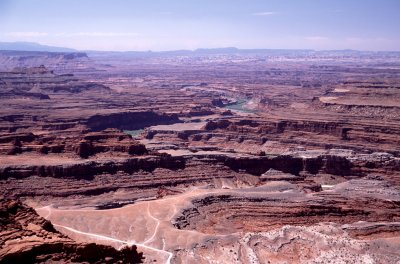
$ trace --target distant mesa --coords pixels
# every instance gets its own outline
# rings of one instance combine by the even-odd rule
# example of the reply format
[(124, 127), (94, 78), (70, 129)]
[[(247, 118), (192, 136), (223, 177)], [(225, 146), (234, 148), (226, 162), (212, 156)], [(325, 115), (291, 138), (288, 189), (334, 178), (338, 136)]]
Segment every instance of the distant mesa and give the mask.
[(14, 68), (11, 72), (15, 73), (30, 74), (53, 74), (53, 71), (48, 69), (43, 65), (41, 65), (37, 67), (18, 67)]
[(36, 68), (45, 65), (49, 70), (53, 70), (58, 73), (71, 73), (71, 71), (78, 69), (85, 69), (91, 67), (91, 62), (86, 53), (82, 52), (70, 51), (57, 51), (15, 50), (1, 50), (1, 42), (0, 44), (0, 71), (7, 72), (12, 71), (16, 68)]

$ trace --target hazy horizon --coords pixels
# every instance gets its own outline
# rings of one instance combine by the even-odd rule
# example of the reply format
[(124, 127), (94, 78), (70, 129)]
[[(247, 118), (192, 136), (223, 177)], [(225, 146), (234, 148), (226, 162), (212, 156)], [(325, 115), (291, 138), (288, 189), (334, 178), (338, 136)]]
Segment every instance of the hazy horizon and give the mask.
[(338, 50), (351, 49), (365, 51), (400, 51), (400, 15), (400, 2), (396, 0), (341, 0), (335, 1), (321, 0), (317, 1), (307, 0), (298, 1), (272, 0), (265, 1), (259, 0), (247, 1), (241, 0), (199, 1), (155, 0), (151, 1), (135, 0), (95, 0), (68, 1), (64, 0), (5, 0), (0, 2), (0, 42), (31, 42), (80, 50), (119, 51), (146, 51), (193, 50), (201, 48), (216, 48), (235, 47), (241, 49), (293, 49)]

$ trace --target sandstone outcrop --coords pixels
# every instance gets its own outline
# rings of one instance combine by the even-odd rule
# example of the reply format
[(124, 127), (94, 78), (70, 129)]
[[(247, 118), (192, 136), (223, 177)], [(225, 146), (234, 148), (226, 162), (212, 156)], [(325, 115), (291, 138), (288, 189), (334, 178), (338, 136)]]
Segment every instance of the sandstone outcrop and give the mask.
[(142, 254), (137, 252), (136, 246), (129, 246), (124, 248), (119, 251), (109, 246), (95, 244), (77, 243), (71, 239), (55, 230), (51, 223), (38, 215), (34, 210), (18, 201), (1, 199), (0, 204), (0, 263), (44, 263), (65, 262), (80, 263), (84, 262), (95, 263), (142, 263)]
[[(331, 192), (317, 192), (313, 194), (305, 194), (297, 191), (295, 185), (282, 182), (277, 182), (261, 186), (245, 192), (229, 193), (203, 197), (192, 201), (192, 207), (183, 210), (174, 225), (180, 229), (192, 229), (210, 233), (227, 232), (232, 232), (231, 228), (237, 225), (240, 230), (252, 231), (269, 231), (285, 225), (311, 225), (320, 222), (351, 223), (361, 221), (380, 222), (389, 219), (394, 222), (400, 222), (400, 208), (398, 204), (400, 197), (397, 188), (393, 188), (386, 181), (366, 180), (353, 180), (337, 185)], [(288, 190), (284, 192), (271, 193), (266, 197), (261, 194), (272, 189), (279, 190)], [(386, 189), (377, 195), (372, 192), (375, 188)], [(387, 197), (391, 197), (389, 202)], [(358, 206), (363, 203), (363, 207)]]

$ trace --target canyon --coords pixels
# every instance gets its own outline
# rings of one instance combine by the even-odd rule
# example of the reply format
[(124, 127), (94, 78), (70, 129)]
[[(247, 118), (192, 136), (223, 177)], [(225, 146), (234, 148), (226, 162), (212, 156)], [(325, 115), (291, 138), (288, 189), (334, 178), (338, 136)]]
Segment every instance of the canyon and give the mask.
[(152, 53), (0, 51), (0, 238), (0, 263), (23, 261), (27, 263), (78, 262), (103, 263), (399, 263), (400, 257), (400, 52), (319, 51), (305, 50), (291, 51), (218, 49), (208, 50)]

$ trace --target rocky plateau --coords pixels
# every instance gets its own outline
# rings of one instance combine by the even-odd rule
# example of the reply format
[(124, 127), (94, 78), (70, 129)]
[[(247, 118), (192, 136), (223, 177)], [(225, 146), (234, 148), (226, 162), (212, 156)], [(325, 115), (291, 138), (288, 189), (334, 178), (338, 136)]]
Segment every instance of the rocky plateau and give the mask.
[(0, 51), (0, 251), (0, 263), (296, 263), (400, 263), (400, 53), (329, 52), (271, 53), (239, 53), (233, 55), (224, 53), (188, 55), (160, 54), (153, 55), (102, 53), (64, 53)]

